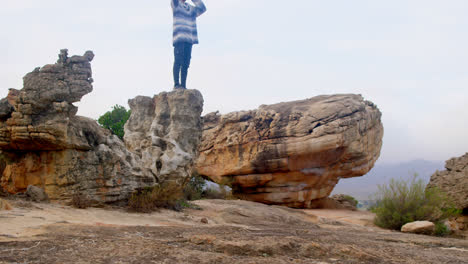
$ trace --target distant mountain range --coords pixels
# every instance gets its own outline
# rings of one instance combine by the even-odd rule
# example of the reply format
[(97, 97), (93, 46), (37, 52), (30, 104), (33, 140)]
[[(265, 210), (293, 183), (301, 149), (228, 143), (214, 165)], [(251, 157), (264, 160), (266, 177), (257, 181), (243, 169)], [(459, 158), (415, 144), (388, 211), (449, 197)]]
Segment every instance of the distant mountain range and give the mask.
[(341, 179), (339, 183), (336, 186), (332, 194), (347, 194), (352, 196), (359, 200), (370, 200), (371, 195), (378, 191), (378, 185), (388, 183), (390, 179), (394, 178), (397, 179), (411, 179), (415, 173), (426, 183), (428, 183), (432, 174), (438, 170), (444, 170), (445, 161), (437, 161), (415, 160), (408, 162), (391, 164), (377, 163), (373, 169), (369, 173), (364, 176), (360, 177), (345, 179)]

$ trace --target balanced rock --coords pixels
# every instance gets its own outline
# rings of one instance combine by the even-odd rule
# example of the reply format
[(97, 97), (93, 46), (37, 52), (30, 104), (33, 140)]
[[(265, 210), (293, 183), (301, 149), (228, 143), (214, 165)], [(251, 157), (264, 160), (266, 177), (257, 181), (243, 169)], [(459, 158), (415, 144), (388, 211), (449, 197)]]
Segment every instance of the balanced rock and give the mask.
[(197, 164), (198, 173), (207, 177), (218, 183), (228, 184), (233, 187), (234, 194), (243, 199), (270, 204), (286, 205), (291, 207), (308, 208), (317, 207), (316, 202), (329, 196), (334, 187), (341, 178), (355, 177), (364, 175), (371, 169), (379, 156), (382, 144), (383, 128), (381, 121), (381, 113), (373, 103), (366, 101), (359, 95), (340, 95), (320, 96), (305, 100), (260, 106), (258, 110), (235, 112), (224, 115), (212, 112), (203, 118), (204, 124), (202, 142), (199, 149), (200, 155)]
[(432, 175), (429, 183), (427, 188), (431, 188), (436, 187), (446, 193), (460, 210), (468, 211), (468, 152), (462, 156), (457, 158), (453, 158), (447, 161), (445, 166), (446, 170), (444, 171), (438, 171)]
[(401, 232), (406, 233), (425, 234), (430, 235), (434, 233), (435, 229), (435, 224), (429, 221), (417, 221), (409, 223), (408, 223), (402, 226), (401, 231)]
[(124, 144), (120, 139), (101, 127), (92, 119), (76, 116), (77, 107), (72, 104), (93, 90), (90, 63), (94, 56), (89, 50), (82, 56), (68, 57), (66, 50), (62, 50), (57, 63), (38, 68), (24, 77), (24, 88), (20, 90), (10, 89), (7, 98), (0, 100), (0, 185), (3, 190), (13, 194), (26, 192), (28, 186), (33, 185), (42, 188), (51, 200), (69, 200), (76, 193), (84, 193), (97, 202), (113, 202), (125, 199), (137, 188), (154, 185), (155, 181), (154, 177), (144, 174), (140, 168), (138, 156), (126, 150)]
[(139, 96), (128, 101), (131, 109), (131, 115), (125, 126), (125, 133), (124, 140), (128, 149), (137, 154), (141, 161), (141, 167), (147, 175), (151, 175), (159, 182), (171, 180), (182, 183), (191, 178), (194, 162), (198, 156), (198, 146), (201, 140), (202, 128), (201, 113), (203, 109), (203, 98), (200, 92), (196, 90), (176, 90), (172, 92), (164, 92), (152, 97)]

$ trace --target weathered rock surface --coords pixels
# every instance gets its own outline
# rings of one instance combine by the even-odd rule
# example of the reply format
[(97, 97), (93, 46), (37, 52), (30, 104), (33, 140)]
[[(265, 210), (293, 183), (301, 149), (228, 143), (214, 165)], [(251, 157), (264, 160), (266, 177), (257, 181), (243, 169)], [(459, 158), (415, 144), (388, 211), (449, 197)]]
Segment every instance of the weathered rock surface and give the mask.
[(408, 223), (402, 226), (401, 231), (401, 232), (406, 233), (425, 234), (430, 235), (434, 233), (435, 229), (435, 224), (429, 221), (417, 221), (409, 223)]
[(128, 149), (138, 155), (141, 161), (141, 167), (147, 175), (151, 175), (159, 182), (170, 180), (174, 180), (184, 182), (189, 179), (192, 174), (193, 165), (198, 155), (198, 146), (201, 140), (202, 126), (201, 117), (201, 113), (203, 109), (203, 98), (200, 92), (196, 90), (176, 90), (172, 92), (164, 92), (151, 98), (142, 96), (129, 100), (129, 105), (131, 109), (131, 115), (125, 126), (125, 133), (124, 140)]
[(0, 149), (5, 150), (58, 150), (74, 148), (75, 149), (90, 150), (104, 138), (89, 138), (83, 132), (89, 134), (95, 131), (86, 131), (93, 127), (82, 127), (89, 120), (80, 120), (79, 124), (76, 124), (74, 118), (78, 108), (71, 103), (79, 101), (86, 94), (92, 91), (92, 83), (90, 62), (94, 56), (91, 51), (86, 52), (84, 56), (75, 56), (68, 58), (66, 50), (62, 50), (58, 62), (36, 69), (24, 77), (24, 86), (21, 91), (10, 89), (8, 97), (0, 101)]
[(236, 195), (243, 199), (270, 204), (277, 204), (293, 207), (312, 208), (317, 206), (314, 202), (328, 196), (340, 178), (362, 176), (370, 170), (379, 156), (382, 143), (383, 131), (380, 112), (374, 104), (365, 100), (359, 95), (333, 95), (329, 96), (320, 96), (305, 100), (261, 106), (258, 110), (235, 112), (223, 115), (212, 113), (205, 116), (203, 135), (197, 167), (199, 173), (219, 183), (227, 183), (232, 186)]
[(129, 151), (119, 138), (101, 127), (92, 119), (76, 116), (77, 108), (72, 103), (78, 101), (86, 94), (93, 90), (90, 60), (95, 56), (89, 51), (82, 56), (68, 57), (67, 50), (62, 50), (57, 63), (38, 68), (24, 77), (24, 86), (22, 90), (10, 89), (8, 97), (0, 100), (0, 185), (2, 190), (11, 193), (26, 192), (27, 188), (31, 190), (41, 187), (51, 200), (70, 200), (75, 194), (87, 197), (92, 204), (124, 201), (136, 189), (157, 184), (167, 180), (186, 180), (191, 173), (201, 135), (201, 115), (203, 104), (202, 94), (195, 90), (181, 90), (158, 95), (153, 98), (145, 97), (138, 97), (130, 101), (132, 115), (126, 127)]
[(0, 101), (0, 180), (1, 188), (10, 193), (25, 192), (29, 184), (43, 188), (51, 200), (67, 200), (75, 193), (84, 193), (96, 202), (112, 202), (124, 199), (136, 188), (154, 184), (155, 179), (143, 173), (139, 167), (138, 156), (126, 150), (122, 141), (108, 131), (102, 128), (92, 119), (76, 116), (77, 108), (72, 103), (80, 100), (82, 96), (92, 91), (92, 83), (90, 62), (94, 55), (89, 51), (82, 56), (68, 57), (66, 50), (62, 50), (57, 63), (38, 68), (24, 77), (24, 88), (20, 90), (10, 89), (8, 97)]
[(33, 185), (29, 185), (27, 188), (26, 195), (36, 202), (42, 202), (50, 200), (47, 194), (43, 189)]
[(438, 171), (432, 175), (429, 183), (427, 187), (428, 188), (436, 187), (445, 192), (454, 202), (457, 207), (462, 210), (468, 210), (468, 152), (462, 156), (457, 158), (453, 158), (447, 161), (445, 167), (446, 167), (446, 171)]

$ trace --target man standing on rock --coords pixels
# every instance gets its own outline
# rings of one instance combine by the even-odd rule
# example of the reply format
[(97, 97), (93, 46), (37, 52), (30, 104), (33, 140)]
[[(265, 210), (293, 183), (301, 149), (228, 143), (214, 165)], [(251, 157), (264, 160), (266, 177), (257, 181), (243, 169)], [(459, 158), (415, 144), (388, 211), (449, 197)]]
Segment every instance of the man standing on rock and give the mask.
[[(186, 89), (186, 82), (188, 70), (190, 63), (193, 44), (198, 44), (198, 36), (197, 31), (196, 18), (205, 12), (206, 8), (202, 0), (192, 0), (194, 5), (187, 3), (186, 0), (171, 0), (171, 5), (173, 12), (173, 33), (174, 59), (173, 73), (174, 79), (174, 89)], [(180, 76), (181, 82), (179, 82), (179, 74)]]

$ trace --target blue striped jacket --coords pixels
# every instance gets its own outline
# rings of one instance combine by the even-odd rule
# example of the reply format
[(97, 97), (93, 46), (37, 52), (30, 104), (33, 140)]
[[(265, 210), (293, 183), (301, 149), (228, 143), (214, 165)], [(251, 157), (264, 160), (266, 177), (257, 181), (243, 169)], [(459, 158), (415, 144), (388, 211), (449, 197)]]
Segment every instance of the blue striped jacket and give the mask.
[(197, 31), (196, 18), (205, 12), (206, 8), (202, 0), (192, 0), (195, 6), (188, 4), (187, 2), (183, 3), (179, 0), (171, 0), (171, 5), (173, 12), (173, 43), (174, 45), (179, 42), (187, 42), (193, 44), (198, 44), (198, 35)]

